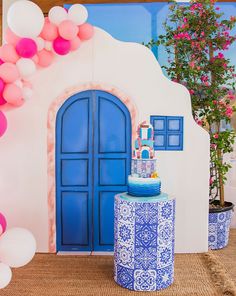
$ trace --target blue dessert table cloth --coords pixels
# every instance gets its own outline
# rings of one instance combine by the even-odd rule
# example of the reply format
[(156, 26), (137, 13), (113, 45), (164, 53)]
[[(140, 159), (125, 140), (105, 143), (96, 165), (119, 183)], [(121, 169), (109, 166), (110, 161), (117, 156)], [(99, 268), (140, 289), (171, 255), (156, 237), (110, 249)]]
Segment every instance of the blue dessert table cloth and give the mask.
[(160, 290), (166, 288), (172, 284), (174, 279), (174, 248), (175, 238), (174, 234), (175, 226), (175, 199), (169, 198), (167, 194), (163, 193), (160, 195), (152, 197), (135, 197), (131, 196), (126, 193), (122, 193), (115, 196), (115, 217), (114, 222), (115, 230), (114, 235), (115, 239), (114, 250), (114, 278), (116, 283), (125, 288), (137, 291), (151, 291)]

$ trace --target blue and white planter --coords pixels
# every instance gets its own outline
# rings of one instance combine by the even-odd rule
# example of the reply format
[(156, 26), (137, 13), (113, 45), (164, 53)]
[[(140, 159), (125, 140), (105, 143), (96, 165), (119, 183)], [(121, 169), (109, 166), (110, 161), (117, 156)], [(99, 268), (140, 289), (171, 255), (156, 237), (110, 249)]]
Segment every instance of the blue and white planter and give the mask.
[(142, 201), (138, 198), (133, 198), (126, 194), (124, 198), (120, 193), (115, 199), (115, 234), (114, 257), (114, 278), (117, 284), (125, 288), (136, 291), (154, 291), (166, 288), (172, 284), (174, 280), (174, 256), (175, 200), (169, 199), (167, 195), (161, 196), (159, 202), (152, 197), (152, 201)]
[[(234, 205), (232, 203), (226, 202), (226, 206), (222, 209), (216, 208), (211, 208), (209, 211), (209, 220), (208, 241), (208, 245), (209, 249), (215, 250), (217, 249), (221, 249), (227, 246), (229, 238), (229, 233), (232, 214)], [(217, 203), (218, 201), (214, 202)]]

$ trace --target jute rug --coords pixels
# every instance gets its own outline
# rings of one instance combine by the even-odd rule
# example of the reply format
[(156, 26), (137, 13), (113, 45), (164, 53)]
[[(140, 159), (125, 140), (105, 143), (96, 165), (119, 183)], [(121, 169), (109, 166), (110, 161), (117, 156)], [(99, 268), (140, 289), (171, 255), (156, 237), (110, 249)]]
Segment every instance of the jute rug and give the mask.
[(92, 256), (88, 257), (84, 256), (60, 256), (48, 254), (37, 254), (31, 263), (24, 267), (13, 270), (13, 277), (12, 281), (8, 287), (0, 291), (0, 296), (74, 296), (78, 295), (89, 296), (101, 296), (150, 295), (177, 296), (189, 296), (194, 295), (199, 296), (203, 295), (207, 296), (236, 295), (235, 289), (236, 281), (236, 230), (233, 230), (231, 236), (230, 245), (222, 251), (212, 252), (204, 254), (178, 254), (175, 258), (175, 279), (174, 284), (167, 289), (160, 292), (153, 292), (149, 293), (139, 292), (132, 292), (118, 286), (113, 280), (113, 258), (109, 256)]

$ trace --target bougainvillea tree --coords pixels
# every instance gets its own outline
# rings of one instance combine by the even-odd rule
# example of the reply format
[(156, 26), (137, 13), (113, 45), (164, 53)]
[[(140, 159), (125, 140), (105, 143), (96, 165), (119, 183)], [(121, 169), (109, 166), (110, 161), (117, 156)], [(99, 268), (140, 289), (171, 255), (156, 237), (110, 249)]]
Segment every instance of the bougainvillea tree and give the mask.
[(224, 207), (224, 185), (230, 165), (223, 160), (223, 154), (232, 152), (235, 136), (235, 132), (231, 130), (222, 130), (221, 127), (222, 122), (229, 123), (232, 116), (236, 110), (231, 105), (234, 98), (235, 80), (235, 68), (225, 56), (225, 52), (235, 40), (235, 36), (232, 35), (232, 30), (236, 22), (236, 16), (226, 20), (220, 10), (216, 5), (215, 0), (191, 0), (188, 5), (178, 4), (174, 2), (169, 6), (169, 14), (164, 24), (166, 34), (159, 36), (158, 41), (153, 40), (147, 45), (150, 47), (157, 45), (164, 45), (168, 55), (168, 65), (163, 67), (171, 79), (184, 85), (188, 88), (191, 95), (193, 111), (193, 115), (197, 123), (202, 126), (209, 132), (211, 141), (211, 167), (210, 190), (210, 200), (212, 201), (218, 197), (220, 198), (220, 206)]

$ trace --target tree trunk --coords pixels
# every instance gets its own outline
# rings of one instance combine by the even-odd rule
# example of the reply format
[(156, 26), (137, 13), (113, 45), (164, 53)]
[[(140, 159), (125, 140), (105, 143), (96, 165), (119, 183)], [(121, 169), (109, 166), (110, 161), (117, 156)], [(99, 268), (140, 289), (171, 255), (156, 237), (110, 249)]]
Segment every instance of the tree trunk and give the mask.
[[(219, 183), (219, 191), (220, 197), (219, 195), (220, 201), (220, 206), (223, 207), (224, 207), (225, 200), (224, 197), (224, 182), (223, 177), (219, 170), (218, 169)], [(220, 164), (223, 164), (223, 157), (222, 150), (219, 148), (217, 148), (217, 157)], [(214, 51), (211, 44), (210, 43), (209, 50), (209, 55), (210, 59), (212, 59), (214, 55)], [(219, 135), (220, 131), (220, 122), (218, 122), (216, 123), (217, 127), (217, 132)], [(211, 82), (213, 85), (214, 81), (214, 73), (211, 73)]]
[[(223, 207), (224, 207), (225, 200), (224, 197), (224, 183), (222, 174), (218, 171), (219, 181), (219, 185), (220, 201), (220, 206)], [(223, 163), (223, 155), (221, 149), (218, 149), (217, 147), (217, 156), (218, 160), (222, 166)], [(220, 129), (220, 123), (217, 123), (217, 132), (219, 135)]]

